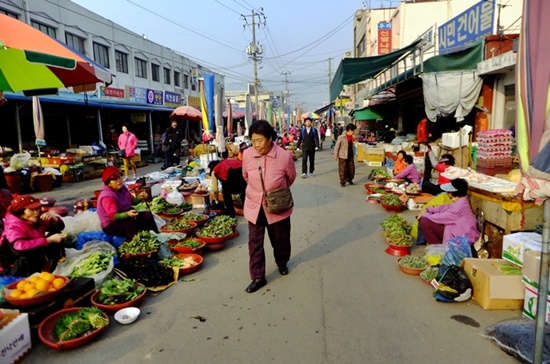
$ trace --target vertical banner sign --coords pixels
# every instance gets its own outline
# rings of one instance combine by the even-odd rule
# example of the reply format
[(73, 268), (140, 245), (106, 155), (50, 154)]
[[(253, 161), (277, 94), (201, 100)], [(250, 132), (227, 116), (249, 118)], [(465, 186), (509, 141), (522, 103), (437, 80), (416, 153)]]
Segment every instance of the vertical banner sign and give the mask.
[(204, 80), (199, 78), (200, 105), (201, 105), (202, 124), (203, 128), (203, 141), (205, 135), (209, 135), (209, 129), (208, 112), (207, 108), (205, 92), (204, 88)]
[(392, 49), (392, 22), (379, 22), (378, 25), (378, 54), (381, 55), (391, 53)]
[(209, 130), (215, 130), (214, 117), (214, 74), (204, 74), (204, 86), (206, 102), (208, 114), (209, 126)]
[(442, 25), (438, 29), (438, 34), (439, 54), (441, 55), (457, 52), (467, 48), (481, 39), (493, 34), (493, 29), (496, 1), (481, 1), (457, 16)]

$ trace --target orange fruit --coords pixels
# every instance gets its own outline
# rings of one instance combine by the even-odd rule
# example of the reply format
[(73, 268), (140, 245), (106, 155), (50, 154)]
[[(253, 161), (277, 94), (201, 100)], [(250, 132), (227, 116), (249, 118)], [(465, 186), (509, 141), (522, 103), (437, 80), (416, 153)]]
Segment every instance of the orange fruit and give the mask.
[(37, 295), (40, 292), (35, 288), (28, 290), (26, 293), (27, 298), (31, 298)]
[(22, 291), (16, 290), (12, 290), (14, 291), (10, 292), (9, 297), (12, 298), (16, 299), (20, 298), (20, 297), (23, 293)]
[(24, 287), (27, 282), (25, 281), (27, 280), (22, 280), (18, 282), (16, 286), (17, 289), (22, 291), (23, 289), (24, 291)]
[(56, 278), (52, 281), (52, 285), (55, 289), (59, 289), (65, 286), (65, 280), (61, 278)]
[(19, 296), (19, 299), (27, 299), (28, 297), (26, 293), (22, 294)]
[(57, 290), (53, 287), (50, 287), (48, 290), (48, 292), (53, 292)]
[(29, 277), (26, 280), (29, 282), (33, 282), (33, 283), (37, 281), (39, 278), (40, 280), (39, 276), (34, 275)]
[(45, 292), (49, 289), (50, 285), (51, 284), (47, 281), (43, 279), (40, 279), (35, 282), (35, 286), (38, 291)]
[(32, 289), (35, 289), (35, 283), (31, 282), (26, 282), (23, 288), (24, 291), (27, 292)]
[(41, 272), (39, 276), (41, 277), (39, 278), (46, 280), (47, 282), (51, 282), (56, 278), (55, 275), (52, 274), (48, 272)]

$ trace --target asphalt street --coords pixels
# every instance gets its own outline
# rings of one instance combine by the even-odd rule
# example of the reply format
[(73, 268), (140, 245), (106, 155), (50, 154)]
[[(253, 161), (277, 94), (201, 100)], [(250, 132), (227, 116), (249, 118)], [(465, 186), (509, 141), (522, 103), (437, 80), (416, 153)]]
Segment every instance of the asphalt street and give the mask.
[[(480, 335), (486, 327), (504, 319), (521, 317), (521, 311), (484, 310), (471, 300), (463, 303), (442, 303), (434, 301), (431, 288), (418, 277), (405, 275), (398, 269), (397, 258), (384, 253), (386, 247), (380, 224), (388, 215), (381, 206), (365, 203), (366, 193), (364, 188), (370, 168), (363, 164), (356, 165), (355, 186), (340, 187), (336, 163), (329, 148), (317, 153), (315, 178), (298, 179), (292, 187), (295, 203), (292, 220), (292, 255), (289, 265), (290, 274), (282, 277), (278, 271), (266, 236), (267, 286), (250, 295), (243, 290), (250, 282), (248, 271), (247, 224), (243, 217), (239, 217), (239, 237), (228, 241), (224, 250), (217, 252), (205, 252), (203, 265), (198, 272), (180, 278), (178, 283), (155, 297), (146, 297), (141, 307), (141, 315), (135, 323), (122, 326), (112, 319), (108, 330), (93, 342), (82, 348), (64, 352), (55, 352), (39, 342), (23, 363), (87, 364), (108, 363), (421, 363), (514, 363), (518, 362)], [(61, 204), (71, 208), (77, 199), (93, 196), (93, 191), (101, 187), (101, 180), (95, 180), (63, 185), (53, 191), (35, 195), (54, 197)], [(159, 170), (160, 164), (138, 169), (138, 175)], [(416, 213), (406, 211), (403, 215), (412, 222)], [(414, 247), (413, 254), (422, 255), (423, 247)], [(301, 159), (295, 163), (300, 176)]]

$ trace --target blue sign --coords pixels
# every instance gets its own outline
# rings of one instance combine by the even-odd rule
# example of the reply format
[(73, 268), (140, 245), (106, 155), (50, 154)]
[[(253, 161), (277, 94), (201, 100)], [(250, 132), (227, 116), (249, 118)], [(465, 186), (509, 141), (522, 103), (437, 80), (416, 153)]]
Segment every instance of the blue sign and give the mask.
[(177, 106), (181, 105), (181, 103), (182, 97), (180, 93), (171, 92), (169, 91), (165, 91), (164, 94), (164, 103), (166, 104), (179, 105)]
[(439, 27), (438, 34), (439, 54), (447, 54), (457, 52), (465, 49), (479, 40), (484, 38), (493, 33), (493, 29), (496, 1), (481, 1), (475, 5)]
[(130, 86), (126, 86), (126, 100), (127, 100), (134, 103), (147, 103), (147, 89), (143, 88)]
[(147, 89), (147, 103), (150, 104), (159, 105), (163, 105), (163, 92), (157, 90)]
[(392, 28), (392, 23), (390, 22), (379, 22), (377, 26), (377, 29), (380, 30), (391, 30)]

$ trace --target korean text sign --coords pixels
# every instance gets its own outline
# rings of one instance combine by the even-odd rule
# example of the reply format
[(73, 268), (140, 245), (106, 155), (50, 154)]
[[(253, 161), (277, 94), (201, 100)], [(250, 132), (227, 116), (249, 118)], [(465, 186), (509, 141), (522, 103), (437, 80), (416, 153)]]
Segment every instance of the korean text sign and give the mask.
[(392, 51), (392, 22), (380, 22), (377, 27), (378, 29), (378, 55), (387, 54)]

